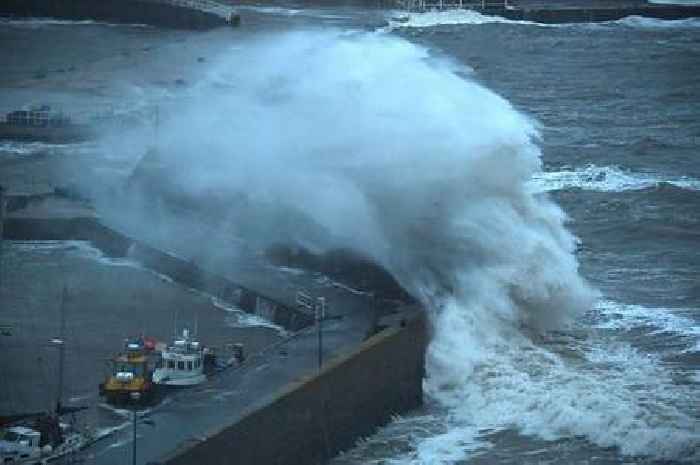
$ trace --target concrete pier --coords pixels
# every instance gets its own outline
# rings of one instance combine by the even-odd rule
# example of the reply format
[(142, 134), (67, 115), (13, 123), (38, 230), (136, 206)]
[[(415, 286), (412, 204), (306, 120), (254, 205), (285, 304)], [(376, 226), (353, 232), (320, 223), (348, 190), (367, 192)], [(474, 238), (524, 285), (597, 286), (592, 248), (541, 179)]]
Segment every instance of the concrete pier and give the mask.
[(0, 4), (0, 16), (21, 17), (49, 17), (68, 20), (93, 20), (114, 23), (144, 24), (167, 28), (200, 30), (238, 24), (239, 18), (231, 7), (212, 0), (52, 0), (3, 0)]
[(410, 11), (420, 11), (458, 9), (470, 9), (486, 15), (500, 16), (510, 20), (523, 21), (529, 21), (546, 24), (595, 22), (615, 21), (630, 16), (637, 16), (668, 20), (676, 20), (700, 17), (700, 6), (653, 4), (643, 1), (626, 0), (615, 2), (604, 0), (573, 0), (569, 1), (561, 0), (548, 2), (521, 0), (504, 0), (408, 0), (398, 2), (400, 6)]
[[(170, 401), (153, 407), (148, 414), (156, 426), (152, 428), (139, 427), (137, 463), (187, 464), (236, 462), (240, 464), (275, 463), (282, 465), (323, 463), (390, 420), (395, 415), (409, 411), (421, 405), (425, 347), (427, 343), (426, 323), (421, 309), (412, 306), (381, 311), (386, 316), (378, 322), (373, 319), (377, 314), (373, 298), (366, 293), (319, 285), (315, 275), (289, 275), (281, 279), (269, 265), (248, 270), (248, 277), (255, 275), (268, 283), (264, 297), (255, 286), (246, 287), (231, 280), (244, 278), (244, 274), (236, 273), (230, 277), (213, 262), (204, 269), (187, 257), (165, 252), (103, 224), (89, 204), (81, 200), (53, 194), (7, 196), (9, 210), (6, 220), (6, 237), (16, 240), (88, 240), (111, 256), (125, 256), (178, 283), (287, 328), (290, 332), (280, 342), (249, 355), (244, 365), (223, 371), (202, 386), (173, 395)], [(86, 464), (122, 465), (130, 447), (131, 429), (117, 429), (110, 436), (89, 444), (77, 457)], [(322, 367), (319, 365), (317, 329), (312, 315), (294, 305), (289, 298), (300, 287), (329, 301), (328, 321), (323, 323)], [(98, 326), (90, 330), (91, 337), (99, 338), (102, 328)], [(258, 447), (260, 437), (267, 437), (266, 447)], [(71, 463), (69, 459), (59, 459), (56, 464)], [(104, 314), (105, 321), (114, 315)]]

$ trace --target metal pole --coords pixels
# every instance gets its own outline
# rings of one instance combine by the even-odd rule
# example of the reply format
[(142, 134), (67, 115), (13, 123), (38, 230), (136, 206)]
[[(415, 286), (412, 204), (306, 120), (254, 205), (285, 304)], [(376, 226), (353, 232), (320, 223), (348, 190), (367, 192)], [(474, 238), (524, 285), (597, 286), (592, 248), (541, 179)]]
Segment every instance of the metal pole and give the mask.
[(318, 367), (320, 372), (322, 366), (323, 360), (322, 328), (322, 323), (325, 316), (325, 298), (320, 296), (317, 300), (316, 316), (318, 327)]
[(133, 411), (133, 430), (132, 434), (133, 434), (132, 440), (133, 444), (132, 449), (132, 465), (136, 465), (136, 422), (136, 404), (134, 404)]
[(58, 388), (56, 406), (56, 414), (60, 416), (62, 409), (62, 403), (61, 403), (63, 394), (64, 374), (65, 352), (65, 326), (66, 322), (65, 317), (65, 307), (67, 296), (67, 288), (64, 286), (62, 293), (60, 312), (60, 318), (59, 345), (59, 371)]

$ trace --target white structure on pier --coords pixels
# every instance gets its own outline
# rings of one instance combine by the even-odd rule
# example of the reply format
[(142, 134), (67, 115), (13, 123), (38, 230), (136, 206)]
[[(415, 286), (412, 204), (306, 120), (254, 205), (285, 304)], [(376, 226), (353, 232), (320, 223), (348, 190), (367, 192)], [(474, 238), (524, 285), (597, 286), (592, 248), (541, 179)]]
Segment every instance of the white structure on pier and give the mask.
[(452, 9), (470, 9), (478, 11), (495, 8), (510, 8), (509, 0), (396, 0), (401, 8), (410, 11), (422, 11)]

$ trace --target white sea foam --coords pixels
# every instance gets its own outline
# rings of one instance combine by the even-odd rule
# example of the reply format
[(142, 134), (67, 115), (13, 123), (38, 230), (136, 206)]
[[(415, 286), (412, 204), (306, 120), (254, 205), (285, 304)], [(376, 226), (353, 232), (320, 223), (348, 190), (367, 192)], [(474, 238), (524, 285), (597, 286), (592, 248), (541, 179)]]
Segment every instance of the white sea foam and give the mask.
[(603, 192), (616, 192), (646, 189), (664, 183), (670, 184), (685, 189), (700, 190), (700, 180), (684, 177), (666, 177), (654, 174), (638, 173), (613, 166), (603, 166), (589, 165), (583, 168), (568, 170), (536, 173), (530, 183), (531, 189), (536, 192), (554, 191), (575, 188)]
[(247, 5), (241, 5), (236, 7), (238, 10), (251, 11), (258, 13), (283, 16), (301, 16), (314, 18), (335, 20), (338, 19), (348, 19), (349, 16), (330, 13), (328, 11), (321, 9), (312, 9), (306, 8), (302, 9), (288, 8), (277, 6)]
[(293, 16), (298, 15), (305, 10), (300, 9), (288, 8), (277, 6), (248, 5), (238, 5), (236, 8), (243, 11), (253, 11), (259, 13), (278, 15), (289, 16)]
[(85, 241), (64, 241), (67, 249), (75, 251), (77, 255), (85, 259), (92, 260), (107, 266), (128, 267), (137, 268), (148, 272), (141, 264), (129, 258), (117, 257), (108, 257), (99, 249), (94, 246), (89, 242)]
[(668, 20), (637, 16), (630, 16), (619, 20), (611, 22), (607, 24), (616, 24), (631, 28), (648, 29), (676, 29), (695, 28), (700, 27), (700, 18), (690, 18), (674, 20)]
[(222, 300), (215, 297), (211, 296), (211, 301), (213, 305), (229, 314), (225, 323), (231, 327), (239, 328), (252, 327), (264, 327), (274, 329), (281, 335), (286, 335), (287, 333), (286, 329), (278, 325), (255, 314), (248, 313), (241, 309)]
[(358, 290), (340, 282), (332, 280), (331, 278), (325, 275), (319, 274), (314, 280), (317, 284), (323, 287), (333, 287), (345, 290), (345, 291), (355, 295), (362, 295), (366, 296), (371, 295), (371, 292)]
[(48, 26), (89, 26), (98, 25), (114, 27), (149, 27), (148, 25), (142, 24), (118, 23), (112, 23), (89, 20), (64, 20), (53, 18), (43, 18), (39, 17), (25, 18), (6, 18), (0, 18), (0, 25), (7, 25), (19, 27), (34, 28), (38, 28)]
[(648, 328), (652, 334), (662, 333), (675, 334), (688, 338), (691, 347), (695, 348), (700, 342), (700, 323), (682, 315), (693, 313), (692, 309), (679, 309), (649, 308), (637, 305), (620, 303), (602, 298), (595, 306), (597, 317), (596, 327), (604, 329), (610, 329), (628, 331), (633, 329)]
[(389, 16), (389, 28), (422, 28), (433, 27), (443, 25), (476, 25), (497, 23), (510, 24), (533, 25), (547, 27), (555, 27), (552, 25), (548, 25), (527, 21), (519, 21), (511, 20), (495, 15), (485, 15), (473, 10), (461, 9), (450, 9), (452, 10), (430, 11), (418, 13), (392, 12)]
[(1, 141), (0, 142), (0, 154), (5, 153), (17, 156), (31, 156), (40, 153), (53, 153), (70, 148), (74, 148), (75, 144), (53, 144), (38, 142)]
[[(479, 338), (478, 345), (470, 338), (460, 341), (462, 352), (435, 354), (442, 357), (450, 356), (463, 367), (462, 372), (432, 380), (427, 384), (429, 394), (452, 408), (449, 420), (457, 427), (476, 425), (494, 430), (515, 427), (525, 434), (552, 440), (563, 437), (583, 436), (600, 447), (616, 446), (625, 455), (647, 455), (657, 458), (696, 460), (699, 452), (694, 449), (700, 438), (697, 423), (682, 408), (694, 394), (674, 384), (669, 374), (655, 358), (641, 354), (626, 344), (615, 344), (601, 340), (587, 340), (578, 346), (577, 352), (583, 352), (587, 363), (583, 364), (576, 358), (564, 357), (552, 351), (536, 346), (516, 332), (510, 331), (499, 335), (489, 334)], [(465, 325), (476, 335), (484, 331), (483, 322), (472, 317), (466, 318), (456, 311), (444, 324)]]
[[(566, 214), (545, 195), (534, 195), (530, 180), (542, 177), (536, 125), (499, 96), (463, 76), (453, 63), (434, 57), (428, 50), (393, 35), (325, 30), (274, 35), (244, 42), (211, 66), (206, 79), (195, 90), (201, 94), (161, 127), (164, 148), (180, 169), (167, 180), (186, 193), (245, 192), (251, 199), (262, 198), (308, 217), (334, 238), (336, 246), (357, 250), (381, 264), (428, 309), (434, 330), (426, 359), (426, 393), (448, 413), (435, 420), (445, 426), (414, 440), (415, 463), (448, 463), (470, 456), (478, 445), (475, 431), (513, 429), (547, 440), (581, 436), (598, 445), (618, 447), (623, 454), (647, 454), (660, 458), (684, 458), (697, 437), (697, 428), (675, 404), (676, 391), (653, 360), (643, 364), (636, 353), (610, 346), (610, 364), (597, 363), (606, 353), (606, 343), (587, 342), (576, 347), (574, 358), (537, 344), (537, 335), (572, 324), (593, 306), (598, 296), (578, 273), (575, 237), (565, 229)], [(300, 221), (277, 225), (274, 234), (295, 237)], [(619, 368), (621, 351), (640, 363), (639, 371)], [(263, 241), (266, 231), (256, 232), (256, 240)], [(247, 118), (229, 118), (232, 113), (245, 114)], [(232, 219), (238, 211), (231, 205)]]
[(283, 266), (278, 266), (273, 268), (277, 270), (278, 271), (294, 275), (302, 275), (306, 274), (306, 270), (298, 268)]
[(674, 5), (700, 6), (700, 0), (649, 0), (650, 3)]

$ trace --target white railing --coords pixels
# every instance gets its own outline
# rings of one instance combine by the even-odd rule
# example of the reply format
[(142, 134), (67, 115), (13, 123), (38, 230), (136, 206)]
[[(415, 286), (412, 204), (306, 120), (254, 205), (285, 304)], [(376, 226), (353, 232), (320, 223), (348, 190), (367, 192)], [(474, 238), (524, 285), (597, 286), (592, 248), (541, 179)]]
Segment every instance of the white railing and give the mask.
[(509, 4), (508, 0), (397, 0), (398, 5), (403, 9), (410, 11), (426, 11), (434, 9), (440, 10), (447, 9), (466, 9), (483, 10), (491, 8), (509, 8)]

